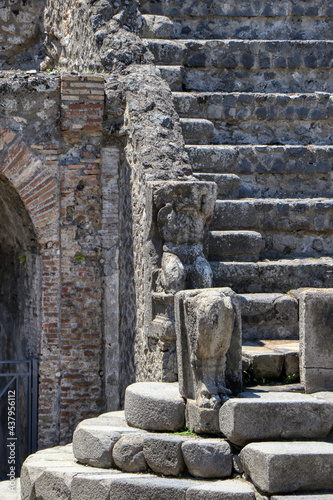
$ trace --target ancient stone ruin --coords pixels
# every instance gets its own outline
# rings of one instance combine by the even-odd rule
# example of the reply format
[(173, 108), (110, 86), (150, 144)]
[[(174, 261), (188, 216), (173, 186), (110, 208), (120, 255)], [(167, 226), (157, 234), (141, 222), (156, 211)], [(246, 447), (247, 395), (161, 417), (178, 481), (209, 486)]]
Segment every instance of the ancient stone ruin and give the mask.
[(28, 500), (195, 499), (325, 499), (333, 497), (333, 354), (332, 350), (333, 278), (332, 96), (333, 8), (326, 0), (37, 0), (0, 0), (0, 450), (0, 498)]

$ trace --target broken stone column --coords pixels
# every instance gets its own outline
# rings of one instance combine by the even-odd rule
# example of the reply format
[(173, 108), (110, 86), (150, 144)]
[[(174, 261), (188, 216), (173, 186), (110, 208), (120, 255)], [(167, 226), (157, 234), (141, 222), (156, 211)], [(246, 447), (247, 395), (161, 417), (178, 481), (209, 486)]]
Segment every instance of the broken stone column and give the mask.
[(221, 405), (232, 392), (237, 393), (241, 390), (241, 319), (240, 306), (237, 295), (229, 288), (217, 288), (213, 289), (189, 290), (178, 292), (175, 297), (175, 309), (177, 344), (177, 351), (179, 386), (181, 395), (187, 400), (186, 419), (187, 426), (196, 432), (219, 433), (218, 416), (218, 411)]
[(304, 386), (307, 393), (325, 390), (333, 390), (333, 289), (309, 289), (303, 291), (300, 295), (300, 368), (301, 381)]

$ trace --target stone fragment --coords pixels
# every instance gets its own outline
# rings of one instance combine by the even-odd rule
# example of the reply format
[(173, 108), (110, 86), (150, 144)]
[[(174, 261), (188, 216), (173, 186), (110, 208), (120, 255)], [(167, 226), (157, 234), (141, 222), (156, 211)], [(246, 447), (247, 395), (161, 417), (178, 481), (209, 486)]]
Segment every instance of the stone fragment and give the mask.
[(176, 476), (184, 470), (184, 462), (181, 449), (183, 441), (187, 439), (181, 436), (165, 434), (161, 435), (153, 435), (151, 434), (145, 437), (143, 448), (143, 453), (148, 465), (154, 472), (165, 475), (171, 475)]
[(196, 439), (185, 441), (182, 445), (182, 452), (185, 463), (191, 475), (196, 477), (207, 478), (216, 478), (229, 477), (232, 472), (232, 456), (230, 446), (225, 439)]
[(303, 291), (300, 295), (300, 365), (301, 381), (303, 384), (306, 392), (311, 392), (327, 390), (333, 390), (333, 323), (332, 319), (333, 313), (333, 289), (311, 289)]
[(155, 430), (164, 431), (173, 431), (181, 429), (184, 425), (185, 421), (185, 403), (183, 399), (180, 395), (177, 383), (142, 382), (128, 386), (125, 393), (125, 414), (128, 424), (134, 427), (155, 431)]
[(186, 427), (192, 431), (198, 434), (213, 434), (215, 435), (220, 434), (219, 423), (219, 409), (203, 408), (198, 407), (194, 400), (188, 399), (186, 403), (185, 419), (186, 423)]
[(186, 500), (227, 500), (255, 500), (255, 496), (254, 489), (251, 484), (247, 483), (244, 481), (235, 479), (237, 480), (228, 480), (205, 483), (199, 485), (191, 486), (187, 491), (186, 496)]
[(188, 290), (177, 293), (175, 299), (175, 309), (178, 369), (180, 393), (187, 399), (195, 400), (198, 407), (203, 408), (217, 409), (232, 390), (239, 390), (241, 383), (241, 347), (240, 310), (236, 294), (229, 288), (220, 289)]
[(107, 426), (89, 427), (84, 428), (79, 425), (74, 432), (73, 439), (73, 450), (75, 458), (80, 462), (84, 464), (88, 464), (95, 467), (110, 468), (113, 466), (112, 453), (112, 448), (121, 436), (121, 433), (114, 430), (110, 430)]
[(142, 37), (146, 38), (150, 38), (167, 39), (171, 38), (173, 30), (173, 23), (168, 17), (156, 15), (142, 15), (143, 23)]
[(269, 494), (280, 493), (291, 493), (301, 490), (322, 490), (333, 489), (333, 443), (309, 441), (294, 441), (292, 442), (277, 442), (255, 443), (248, 444), (240, 453), (240, 457), (245, 471), (257, 487), (264, 492)]
[(115, 465), (121, 469), (128, 472), (143, 472), (147, 470), (147, 464), (143, 454), (143, 446), (144, 436), (139, 434), (132, 434), (130, 435), (122, 436), (115, 444), (112, 451), (112, 455)]
[(238, 398), (228, 400), (222, 407), (220, 411), (220, 430), (232, 443), (241, 446), (253, 441), (288, 439), (318, 439), (327, 437), (333, 426), (333, 403), (320, 400), (303, 394), (280, 392), (246, 392), (240, 394)]

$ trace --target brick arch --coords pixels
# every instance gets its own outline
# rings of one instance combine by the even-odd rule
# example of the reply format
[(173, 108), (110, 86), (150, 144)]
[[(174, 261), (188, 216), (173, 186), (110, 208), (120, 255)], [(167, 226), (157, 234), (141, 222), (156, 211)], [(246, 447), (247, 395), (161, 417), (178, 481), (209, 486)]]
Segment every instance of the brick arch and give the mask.
[(39, 321), (39, 384), (39, 443), (43, 445), (48, 443), (52, 434), (52, 440), (56, 442), (59, 425), (57, 412), (53, 410), (58, 406), (60, 381), (58, 376), (60, 363), (60, 292), (61, 288), (60, 271), (60, 258), (59, 253), (60, 245), (59, 226), (60, 216), (59, 189), (57, 177), (57, 163), (54, 159), (56, 151), (49, 148), (38, 147), (38, 156), (34, 153), (33, 148), (27, 146), (21, 136), (10, 129), (0, 127), (0, 172), (10, 183), (15, 189), (21, 199), (34, 227), (37, 237), (40, 250), (40, 261), (41, 267), (39, 289), (40, 294)]

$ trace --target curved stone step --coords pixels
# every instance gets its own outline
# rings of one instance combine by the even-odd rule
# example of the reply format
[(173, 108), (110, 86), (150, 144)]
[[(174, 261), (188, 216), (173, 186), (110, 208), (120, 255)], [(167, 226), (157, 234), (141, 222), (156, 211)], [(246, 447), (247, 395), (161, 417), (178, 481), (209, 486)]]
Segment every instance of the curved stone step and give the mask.
[(238, 146), (224, 145), (187, 145), (186, 149), (194, 172), (206, 172), (237, 175), (240, 179), (239, 197), (272, 198), (306, 198), (323, 196), (329, 198), (333, 197), (333, 184), (331, 180), (331, 175), (333, 160), (333, 146), (299, 146), (287, 145), (283, 146), (251, 145)]
[(320, 91), (333, 92), (333, 84), (329, 78), (333, 45), (333, 41), (327, 41), (307, 40), (303, 41), (293, 40), (276, 40), (272, 41), (258, 40), (180, 40), (174, 41), (145, 39), (145, 43), (154, 56), (156, 64), (181, 64), (185, 67), (183, 80), (184, 88), (193, 91), (254, 92), (309, 92)]
[(211, 121), (205, 119), (193, 118), (181, 118), (180, 121), (181, 126), (184, 137), (187, 143), (199, 143), (203, 141), (207, 141), (212, 135), (214, 131), (214, 126)]
[(250, 262), (210, 262), (213, 272), (213, 287), (230, 287), (237, 293), (283, 293), (294, 288), (310, 287), (321, 288), (333, 288), (333, 259), (329, 257), (324, 257), (317, 259), (313, 258), (295, 259), (290, 260), (284, 259), (273, 261), (267, 261), (254, 263)]
[(209, 231), (209, 259), (213, 260), (234, 261), (258, 261), (262, 245), (262, 238), (260, 233), (253, 231)]
[(231, 199), (239, 197), (239, 188), (240, 180), (239, 176), (232, 174), (227, 174), (205, 173), (194, 173), (194, 176), (200, 180), (205, 181), (211, 181), (217, 183), (217, 197), (220, 199)]
[(246, 472), (251, 478), (255, 485), (265, 493), (270, 494), (294, 492), (300, 490), (329, 490), (332, 494), (333, 488), (333, 477), (332, 473), (333, 465), (333, 443), (313, 441), (290, 442), (281, 442), (255, 443), (248, 444), (241, 452), (240, 457), (241, 461)]
[(178, 114), (182, 117), (208, 119), (214, 124), (214, 134), (210, 140), (211, 144), (247, 145), (251, 144), (258, 145), (306, 145), (310, 144), (323, 145), (332, 145), (333, 137), (331, 123), (333, 114), (332, 95), (326, 92), (286, 94), (267, 92), (266, 93), (258, 92), (173, 92), (173, 99)]
[[(283, 293), (254, 293), (246, 294), (244, 293), (239, 295), (241, 300), (242, 320), (242, 335), (243, 343), (254, 342), (260, 340), (260, 344), (264, 344), (268, 342), (283, 341), (287, 339), (299, 339), (299, 311), (298, 300), (291, 294)], [(287, 368), (288, 375), (291, 374)]]
[(333, 200), (321, 198), (299, 199), (281, 199), (263, 198), (255, 199), (247, 198), (238, 200), (217, 200), (215, 206), (213, 220), (210, 226), (211, 230), (252, 230), (260, 232), (264, 241), (261, 254), (261, 259), (267, 258), (274, 259), (287, 257), (320, 257), (324, 255), (333, 255), (332, 223), (333, 217)]

